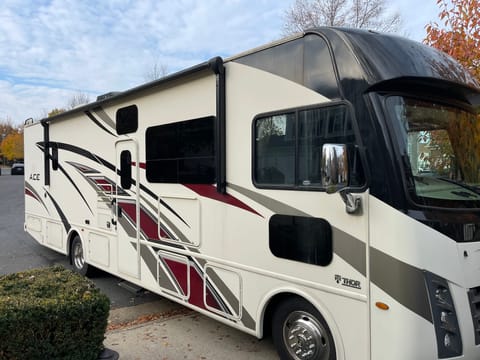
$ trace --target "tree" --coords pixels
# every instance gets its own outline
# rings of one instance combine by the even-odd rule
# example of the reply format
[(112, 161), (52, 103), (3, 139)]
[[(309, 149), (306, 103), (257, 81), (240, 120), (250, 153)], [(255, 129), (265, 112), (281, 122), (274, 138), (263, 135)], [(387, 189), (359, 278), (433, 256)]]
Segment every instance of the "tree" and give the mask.
[(16, 130), (11, 119), (8, 118), (4, 120), (0, 120), (0, 142), (8, 135)]
[(389, 14), (386, 7), (386, 0), (295, 0), (295, 3), (285, 13), (284, 34), (290, 34), (303, 31), (309, 28), (324, 26), (332, 26), (362, 28), (386, 32), (397, 32), (401, 23), (401, 19), (398, 13)]
[(480, 0), (475, 0), (436, 0), (440, 10), (439, 17), (443, 24), (441, 27), (437, 22), (432, 22), (426, 25), (427, 36), (424, 41), (426, 44), (436, 48), (448, 54), (453, 57), (465, 67), (480, 81)]
[(23, 131), (19, 131), (11, 133), (5, 137), (1, 144), (1, 151), (4, 157), (5, 158), (10, 161), (18, 159), (24, 159), (24, 152)]
[(168, 73), (168, 67), (166, 64), (155, 62), (150, 70), (146, 71), (144, 75), (144, 78), (146, 82), (156, 80), (166, 76)]
[(48, 112), (44, 109), (43, 117), (52, 117), (60, 114), (69, 110), (71, 110), (81, 105), (87, 104), (91, 101), (89, 97), (86, 93), (78, 92), (72, 96), (67, 102), (65, 107), (59, 108), (54, 108)]
[(2, 162), (4, 165), (7, 158), (2, 146), (5, 139), (11, 134), (15, 133), (16, 129), (13, 124), (12, 119), (8, 118), (4, 120), (0, 120), (0, 157), (2, 158)]
[[(424, 41), (427, 45), (434, 47), (450, 55), (471, 72), (476, 79), (480, 82), (480, 0), (436, 0), (440, 10), (439, 17), (443, 24), (442, 28), (437, 22), (429, 23), (426, 27), (427, 35)], [(468, 182), (480, 184), (480, 116), (477, 116), (477, 120), (471, 119), (460, 119), (455, 122), (451, 122), (448, 132), (452, 145), (457, 150), (454, 155), (464, 164), (463, 175)], [(437, 147), (442, 148), (442, 144), (448, 140), (435, 139)]]
[(71, 97), (67, 104), (67, 108), (69, 109), (73, 109), (78, 106), (81, 105), (88, 104), (90, 101), (89, 97), (87, 94), (80, 92), (77, 93)]
[(52, 117), (60, 114), (66, 111), (65, 109), (61, 108), (56, 108), (52, 109), (49, 113), (48, 111), (47, 117)]

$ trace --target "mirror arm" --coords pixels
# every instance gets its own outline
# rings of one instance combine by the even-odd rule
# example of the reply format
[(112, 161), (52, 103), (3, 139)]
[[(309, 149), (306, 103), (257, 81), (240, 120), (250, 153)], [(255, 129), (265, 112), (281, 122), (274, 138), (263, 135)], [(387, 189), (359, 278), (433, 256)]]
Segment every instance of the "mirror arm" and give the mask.
[(345, 204), (346, 212), (349, 214), (356, 215), (360, 215), (361, 213), (361, 196), (350, 193), (347, 189), (343, 189), (339, 191), (340, 195)]

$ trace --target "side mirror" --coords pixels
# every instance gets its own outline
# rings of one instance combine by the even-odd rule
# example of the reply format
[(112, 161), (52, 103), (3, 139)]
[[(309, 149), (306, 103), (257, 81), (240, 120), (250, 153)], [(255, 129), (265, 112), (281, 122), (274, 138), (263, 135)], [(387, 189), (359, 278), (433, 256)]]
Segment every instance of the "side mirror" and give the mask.
[(324, 144), (322, 150), (322, 184), (328, 194), (336, 193), (338, 192), (345, 204), (347, 214), (357, 215), (361, 215), (361, 197), (351, 193), (348, 190), (349, 170), (348, 165), (347, 146), (344, 144)]
[(322, 184), (328, 194), (335, 193), (347, 187), (349, 178), (348, 167), (347, 146), (344, 144), (324, 144), (322, 150)]

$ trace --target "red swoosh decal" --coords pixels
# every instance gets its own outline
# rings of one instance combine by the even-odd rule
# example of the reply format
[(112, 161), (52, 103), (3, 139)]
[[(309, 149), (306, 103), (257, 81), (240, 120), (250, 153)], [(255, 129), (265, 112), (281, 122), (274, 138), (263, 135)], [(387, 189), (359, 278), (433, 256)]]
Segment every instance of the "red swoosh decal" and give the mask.
[(198, 195), (222, 202), (229, 205), (234, 206), (239, 208), (250, 212), (259, 216), (264, 217), (252, 208), (238, 199), (234, 197), (229, 194), (221, 194), (216, 191), (216, 187), (212, 185), (198, 184), (182, 184), (186, 187), (198, 194)]

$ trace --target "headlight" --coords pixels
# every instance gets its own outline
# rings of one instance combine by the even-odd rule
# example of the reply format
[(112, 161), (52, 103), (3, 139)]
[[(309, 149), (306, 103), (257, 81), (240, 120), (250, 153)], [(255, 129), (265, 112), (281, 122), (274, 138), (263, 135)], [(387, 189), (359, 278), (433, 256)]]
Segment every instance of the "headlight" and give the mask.
[(429, 272), (424, 272), (429, 295), (430, 304), (434, 326), (436, 334), (438, 354), (438, 358), (448, 358), (462, 355), (462, 341), (455, 308), (453, 303), (453, 299), (447, 281), (440, 277)]

